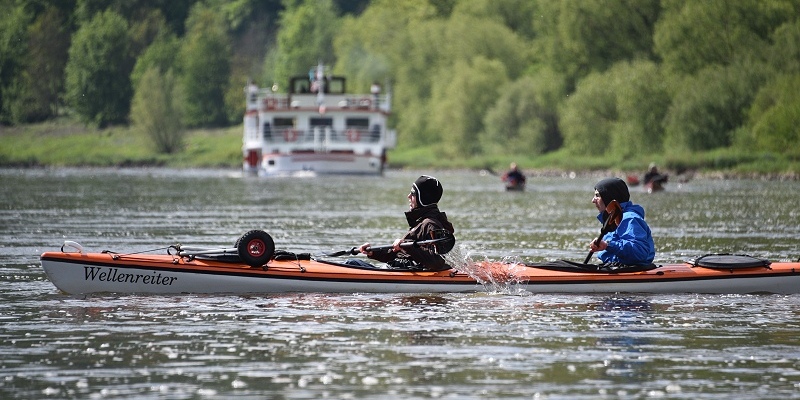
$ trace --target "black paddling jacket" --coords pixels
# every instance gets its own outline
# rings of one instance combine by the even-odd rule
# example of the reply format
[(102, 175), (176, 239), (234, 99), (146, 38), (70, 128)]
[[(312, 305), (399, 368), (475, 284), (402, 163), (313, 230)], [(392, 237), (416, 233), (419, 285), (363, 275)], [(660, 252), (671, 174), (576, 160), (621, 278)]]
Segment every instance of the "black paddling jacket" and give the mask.
[[(446, 230), (451, 236), (454, 232), (454, 227), (448, 220), (446, 214), (438, 209), (438, 205), (434, 204), (429, 206), (419, 207), (405, 213), (410, 229), (402, 239), (406, 241), (418, 241), (434, 239), (441, 237), (441, 230)], [(375, 251), (369, 258), (396, 266), (415, 267), (428, 270), (442, 270), (450, 268), (446, 263), (444, 258), (440, 253), (435, 244), (429, 245), (406, 247), (400, 253), (392, 250)]]

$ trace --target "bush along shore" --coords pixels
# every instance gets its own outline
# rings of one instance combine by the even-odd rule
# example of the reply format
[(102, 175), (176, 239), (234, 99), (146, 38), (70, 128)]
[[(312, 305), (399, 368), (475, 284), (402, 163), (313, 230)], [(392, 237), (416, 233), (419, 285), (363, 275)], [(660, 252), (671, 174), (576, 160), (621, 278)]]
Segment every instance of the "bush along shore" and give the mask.
[[(128, 126), (112, 127), (104, 129), (87, 128), (81, 124), (61, 121), (12, 127), (0, 127), (0, 167), (10, 168), (65, 167), (158, 167), (181, 168), (241, 168), (242, 159), (241, 146), (242, 126), (215, 129), (188, 130), (181, 149), (171, 154), (159, 153), (145, 135)], [(468, 158), (447, 156), (437, 145), (410, 148), (402, 146), (402, 137), (401, 146), (388, 154), (390, 168), (431, 169), (463, 169), (482, 170), (491, 174), (501, 174), (511, 162), (517, 162), (529, 176), (559, 176), (573, 172), (580, 174), (641, 174), (652, 161), (659, 165), (660, 169), (682, 179), (689, 179), (694, 176), (724, 179), (743, 178), (790, 180), (800, 179), (800, 153), (792, 156), (769, 153), (750, 153), (739, 150), (723, 149), (700, 153), (664, 154), (653, 154), (624, 159), (603, 156), (583, 155), (579, 157), (564, 150), (533, 157), (523, 155), (496, 157), (483, 156)]]

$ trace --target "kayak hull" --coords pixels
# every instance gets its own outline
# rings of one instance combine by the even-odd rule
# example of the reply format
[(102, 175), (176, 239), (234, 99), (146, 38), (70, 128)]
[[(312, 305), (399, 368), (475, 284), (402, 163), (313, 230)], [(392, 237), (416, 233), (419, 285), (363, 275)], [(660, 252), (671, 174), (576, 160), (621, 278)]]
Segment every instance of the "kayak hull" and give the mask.
[(213, 293), (223, 294), (312, 292), (317, 293), (446, 293), (492, 291), (506, 286), (535, 293), (610, 293), (625, 292), (648, 293), (709, 293), (732, 294), (759, 293), (800, 293), (800, 263), (772, 263), (766, 267), (738, 268), (704, 268), (687, 263), (664, 265), (646, 271), (630, 272), (579, 272), (554, 270), (534, 265), (487, 262), (474, 263), (467, 268), (433, 272), (383, 269), (352, 266), (320, 260), (270, 260), (264, 267), (253, 267), (241, 262), (229, 262), (171, 255), (124, 255), (105, 253), (48, 252), (41, 255), (41, 264), (49, 280), (60, 290), (69, 294), (108, 293), (145, 293), (158, 294)]

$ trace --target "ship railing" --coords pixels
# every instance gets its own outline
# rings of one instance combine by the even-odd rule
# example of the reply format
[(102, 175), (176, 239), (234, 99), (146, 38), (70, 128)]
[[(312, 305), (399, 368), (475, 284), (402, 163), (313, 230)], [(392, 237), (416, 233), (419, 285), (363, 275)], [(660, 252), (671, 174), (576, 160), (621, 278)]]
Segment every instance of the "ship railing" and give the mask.
[[(269, 92), (259, 94), (258, 99), (254, 100), (252, 97), (248, 97), (247, 110), (258, 110), (262, 111), (283, 110), (302, 108), (313, 108), (321, 106), (319, 100), (316, 96), (306, 94), (294, 95), (290, 98), (285, 95), (280, 95)], [(329, 109), (339, 108), (339, 109), (362, 110), (379, 110), (385, 112), (389, 112), (390, 103), (387, 96), (357, 95), (332, 95), (326, 97), (322, 100), (322, 104)]]
[(372, 145), (377, 144), (382, 144), (384, 139), (383, 129), (371, 129), (360, 127), (351, 127), (344, 130), (335, 130), (328, 127), (316, 127), (309, 130), (302, 130), (289, 126), (284, 127), (278, 126), (268, 135), (265, 135), (265, 141), (273, 143), (283, 143), (291, 145), (294, 147), (312, 147), (320, 150), (324, 150), (332, 146), (339, 148), (351, 147), (358, 144)]
[(355, 109), (376, 110), (380, 109), (385, 111), (389, 111), (385, 108), (389, 104), (385, 95), (354, 95), (352, 96), (346, 96), (338, 101), (336, 105), (341, 108)]

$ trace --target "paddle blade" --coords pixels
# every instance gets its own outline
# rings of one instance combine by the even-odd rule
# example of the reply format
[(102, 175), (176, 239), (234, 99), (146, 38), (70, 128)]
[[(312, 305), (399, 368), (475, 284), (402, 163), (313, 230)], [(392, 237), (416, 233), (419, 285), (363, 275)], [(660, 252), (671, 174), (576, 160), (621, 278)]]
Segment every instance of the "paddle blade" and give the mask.
[(617, 225), (621, 221), (622, 211), (621, 207), (618, 201), (616, 200), (612, 200), (609, 205), (606, 206), (606, 212), (607, 212), (611, 215), (615, 215)]
[(610, 232), (614, 230), (618, 227), (621, 222), (623, 212), (617, 200), (612, 200), (606, 207), (606, 211), (607, 217), (605, 222), (601, 231), (603, 234)]
[(324, 256), (331, 257), (338, 257), (348, 255), (355, 255), (359, 253), (358, 248), (354, 247), (349, 250), (338, 251), (336, 252), (323, 254)]

